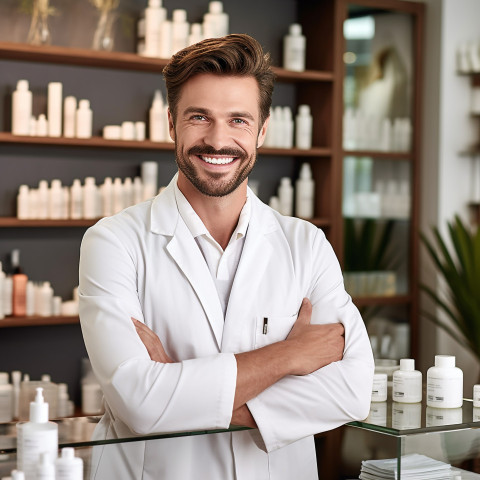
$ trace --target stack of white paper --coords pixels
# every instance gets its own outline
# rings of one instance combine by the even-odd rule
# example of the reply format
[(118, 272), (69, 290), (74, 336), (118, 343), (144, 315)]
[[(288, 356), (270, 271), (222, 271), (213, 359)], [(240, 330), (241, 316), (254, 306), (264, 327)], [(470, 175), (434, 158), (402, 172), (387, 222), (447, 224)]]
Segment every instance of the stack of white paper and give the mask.
[[(432, 480), (451, 480), (451, 465), (440, 461), (435, 460), (426, 456), (417, 454), (406, 455), (401, 457), (401, 476), (402, 480), (410, 479), (421, 480), (425, 479)], [(363, 480), (371, 480), (390, 479), (395, 480), (399, 478), (397, 459), (392, 459), (362, 461), (361, 473), (359, 478)]]

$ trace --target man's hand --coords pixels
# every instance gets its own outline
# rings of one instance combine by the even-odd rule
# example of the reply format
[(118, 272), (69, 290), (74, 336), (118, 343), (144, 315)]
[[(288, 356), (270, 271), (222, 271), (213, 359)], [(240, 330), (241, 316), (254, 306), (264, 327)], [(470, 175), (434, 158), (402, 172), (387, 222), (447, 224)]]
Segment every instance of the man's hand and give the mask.
[(145, 346), (150, 356), (151, 360), (161, 363), (173, 363), (173, 360), (167, 355), (159, 338), (154, 332), (143, 323), (132, 317), (131, 317), (137, 332), (141, 340)]
[(234, 410), (232, 414), (231, 424), (234, 425), (251, 427), (252, 428), (257, 428), (257, 425), (251, 413), (246, 404), (245, 404), (240, 407)]

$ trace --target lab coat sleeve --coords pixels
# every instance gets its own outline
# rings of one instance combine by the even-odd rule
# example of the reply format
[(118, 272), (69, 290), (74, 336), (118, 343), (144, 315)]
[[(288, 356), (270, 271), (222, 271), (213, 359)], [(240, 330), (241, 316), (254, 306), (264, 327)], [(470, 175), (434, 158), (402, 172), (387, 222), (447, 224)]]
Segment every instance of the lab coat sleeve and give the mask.
[(311, 323), (319, 324), (341, 322), (345, 329), (345, 346), (343, 359), (328, 365), (309, 375), (301, 376), (287, 376), (251, 400), (247, 404), (258, 426), (267, 451), (275, 450), (309, 435), (333, 429), (347, 422), (364, 419), (368, 415), (371, 397), (374, 366), (373, 357), (367, 333), (361, 316), (344, 289), (341, 271), (333, 250), (320, 230), (314, 242), (311, 261), (312, 267), (310, 285), (304, 295), (311, 299), (313, 307)]
[(231, 418), (236, 379), (236, 362), (232, 353), (221, 353), (206, 357), (167, 364), (151, 361), (148, 352), (138, 336), (130, 317), (143, 321), (143, 314), (137, 291), (136, 266), (138, 247), (129, 245), (125, 235), (120, 240), (108, 222), (102, 221), (85, 233), (81, 248), (79, 282), (81, 326), (87, 350), (96, 376), (103, 389), (104, 395), (112, 413), (138, 434), (220, 428), (228, 428)]

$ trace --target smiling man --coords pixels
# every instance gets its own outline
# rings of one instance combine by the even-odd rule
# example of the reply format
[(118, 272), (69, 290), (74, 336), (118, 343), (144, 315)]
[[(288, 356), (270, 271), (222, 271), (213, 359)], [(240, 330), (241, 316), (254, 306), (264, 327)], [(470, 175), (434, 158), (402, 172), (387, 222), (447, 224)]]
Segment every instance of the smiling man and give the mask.
[(178, 173), (161, 195), (103, 220), (87, 231), (82, 244), (80, 266), (80, 317), (87, 350), (105, 396), (106, 412), (94, 434), (100, 440), (140, 434), (226, 428), (231, 424), (249, 426), (250, 430), (96, 447), (92, 464), (92, 479), (187, 480), (317, 479), (313, 434), (368, 415), (374, 362), (363, 322), (344, 288), (339, 264), (323, 233), (309, 222), (280, 215), (261, 202), (246, 185), (266, 133), (274, 79), (269, 60), (256, 40), (246, 35), (231, 35), (222, 38), (206, 40), (176, 53), (164, 70), (169, 104), (170, 133), (174, 141)]

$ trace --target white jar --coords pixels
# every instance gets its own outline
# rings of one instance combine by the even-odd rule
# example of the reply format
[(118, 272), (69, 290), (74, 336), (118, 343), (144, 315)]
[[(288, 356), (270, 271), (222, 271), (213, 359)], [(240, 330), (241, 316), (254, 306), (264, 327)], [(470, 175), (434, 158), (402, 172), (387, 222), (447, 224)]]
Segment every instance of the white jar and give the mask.
[(400, 359), (400, 370), (395, 371), (393, 374), (393, 385), (392, 396), (394, 401), (402, 403), (417, 403), (422, 401), (422, 376), (421, 372), (415, 369), (415, 363), (414, 359)]
[(478, 384), (473, 386), (473, 407), (480, 407), (480, 385)]
[(373, 379), (372, 391), (372, 395), (371, 402), (383, 402), (387, 400), (387, 374), (383, 373), (375, 373)]
[(463, 373), (459, 368), (455, 367), (455, 357), (448, 355), (435, 355), (435, 366), (428, 369), (427, 374), (427, 405), (431, 407), (444, 408), (457, 408), (462, 406), (463, 402)]
[(4, 372), (0, 372), (0, 423), (11, 422), (13, 419), (13, 386), (9, 383), (8, 378), (8, 373)]

